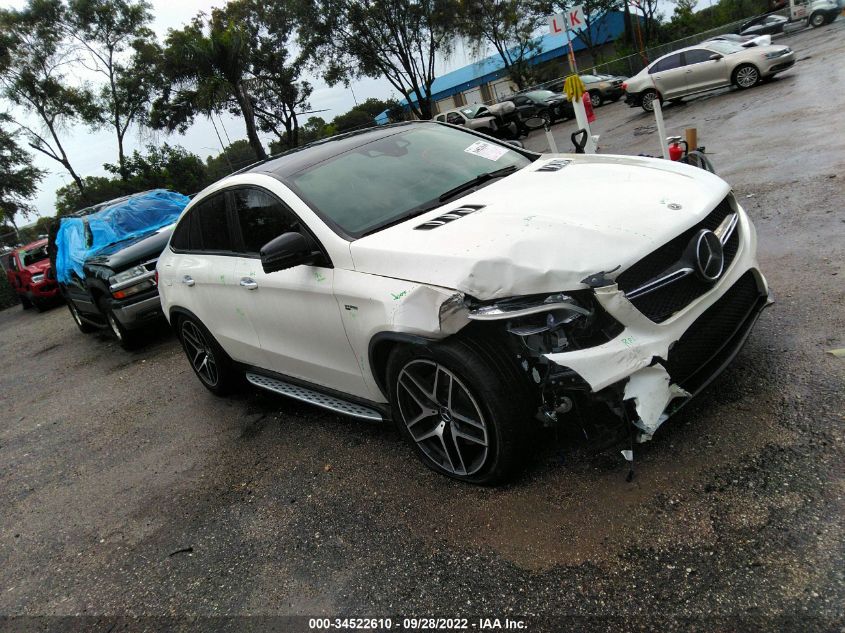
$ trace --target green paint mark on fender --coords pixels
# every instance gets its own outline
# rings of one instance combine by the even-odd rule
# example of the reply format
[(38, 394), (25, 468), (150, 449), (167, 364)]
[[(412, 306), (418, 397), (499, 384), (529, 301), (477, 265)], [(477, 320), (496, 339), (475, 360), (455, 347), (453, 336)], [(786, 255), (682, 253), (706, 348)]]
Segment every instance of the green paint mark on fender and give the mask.
[(398, 294), (392, 293), (390, 293), (393, 299), (394, 300), (398, 300), (408, 294), (408, 290), (404, 290)]
[(321, 272), (317, 271), (315, 271), (315, 278), (317, 282), (321, 282), (325, 281), (325, 277)]

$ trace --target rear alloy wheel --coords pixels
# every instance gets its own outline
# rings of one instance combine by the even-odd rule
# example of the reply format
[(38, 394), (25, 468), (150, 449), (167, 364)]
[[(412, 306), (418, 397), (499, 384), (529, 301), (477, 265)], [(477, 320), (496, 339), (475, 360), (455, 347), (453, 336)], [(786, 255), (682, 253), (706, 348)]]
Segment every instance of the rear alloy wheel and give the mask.
[(642, 109), (647, 112), (654, 112), (654, 101), (660, 97), (657, 92), (653, 90), (646, 90), (640, 97)]
[(809, 24), (814, 28), (817, 28), (824, 25), (826, 21), (824, 14), (818, 12), (813, 14), (812, 14), (809, 20)]
[(531, 413), (526, 396), (521, 395), (520, 378), (502, 360), (465, 341), (453, 341), (424, 347), (402, 347), (395, 349), (388, 363), (387, 372), (394, 417), (401, 433), (412, 446), (424, 464), (436, 472), (466, 482), (485, 485), (501, 482), (511, 476), (522, 461), (522, 446), (531, 435)]
[(217, 395), (223, 395), (230, 392), (236, 381), (237, 377), (231, 365), (231, 360), (213, 338), (205, 327), (190, 317), (183, 317), (178, 324), (178, 334), (184, 350), (193, 370), (204, 386)]
[(82, 320), (82, 319), (75, 305), (68, 299), (67, 305), (74, 321), (80, 331), (86, 334), (93, 332), (98, 328)]
[(590, 99), (592, 107), (596, 108), (602, 105), (604, 101), (604, 99), (601, 93), (597, 91), (590, 91), (589, 96), (590, 94)]
[(753, 64), (741, 64), (734, 72), (734, 83), (741, 89), (747, 89), (756, 85), (760, 80), (760, 75), (758, 70)]

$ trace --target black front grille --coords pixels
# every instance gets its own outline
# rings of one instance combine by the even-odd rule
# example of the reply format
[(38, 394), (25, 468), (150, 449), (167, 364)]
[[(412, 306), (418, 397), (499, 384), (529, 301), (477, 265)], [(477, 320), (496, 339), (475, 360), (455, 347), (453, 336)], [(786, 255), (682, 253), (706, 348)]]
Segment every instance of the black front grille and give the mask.
[[(616, 280), (620, 289), (625, 293), (640, 287), (646, 282), (654, 278), (681, 259), (690, 242), (698, 231), (702, 229), (715, 230), (725, 218), (733, 212), (727, 196), (706, 218), (657, 249), (621, 273)], [(664, 321), (712, 288), (711, 284), (706, 283), (694, 275), (689, 275), (679, 280), (631, 300), (632, 304), (652, 321), (659, 323)], [(724, 270), (727, 271), (737, 253), (739, 242), (739, 227), (737, 226), (728, 241), (724, 246)]]
[(744, 341), (759, 312), (765, 305), (766, 297), (759, 287), (755, 274), (750, 269), (713, 305), (700, 316), (671, 348), (667, 364), (667, 369), (673, 381), (693, 393), (715, 376), (733, 356)]

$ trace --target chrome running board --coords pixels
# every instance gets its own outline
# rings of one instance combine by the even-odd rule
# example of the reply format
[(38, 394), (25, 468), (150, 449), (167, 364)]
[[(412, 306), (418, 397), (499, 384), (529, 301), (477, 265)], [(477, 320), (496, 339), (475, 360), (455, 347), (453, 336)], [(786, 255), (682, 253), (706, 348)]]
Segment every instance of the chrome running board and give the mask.
[(301, 401), (348, 416), (374, 421), (382, 421), (383, 417), (381, 413), (371, 408), (311, 389), (252, 372), (247, 372), (245, 375), (248, 382), (255, 386)]

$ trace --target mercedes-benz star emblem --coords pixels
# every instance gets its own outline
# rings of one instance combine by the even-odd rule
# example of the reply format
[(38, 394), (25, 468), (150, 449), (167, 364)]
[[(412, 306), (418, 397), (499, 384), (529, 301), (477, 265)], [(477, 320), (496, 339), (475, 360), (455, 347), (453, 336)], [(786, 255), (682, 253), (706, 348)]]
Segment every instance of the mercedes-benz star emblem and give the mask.
[(724, 265), (724, 254), (722, 245), (718, 236), (712, 231), (704, 229), (697, 234), (696, 239), (695, 253), (696, 255), (696, 269), (698, 274), (704, 281), (712, 283), (716, 281), (722, 274)]

